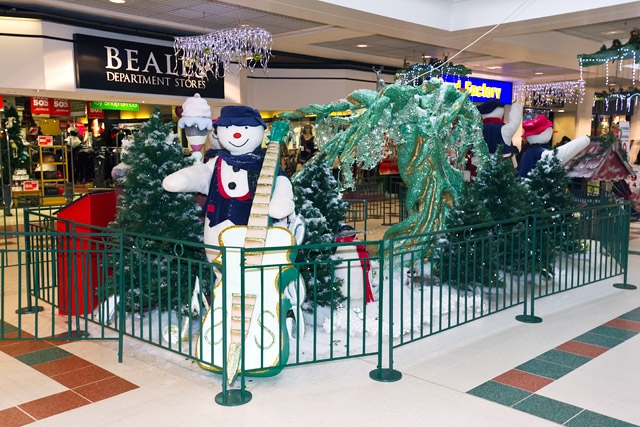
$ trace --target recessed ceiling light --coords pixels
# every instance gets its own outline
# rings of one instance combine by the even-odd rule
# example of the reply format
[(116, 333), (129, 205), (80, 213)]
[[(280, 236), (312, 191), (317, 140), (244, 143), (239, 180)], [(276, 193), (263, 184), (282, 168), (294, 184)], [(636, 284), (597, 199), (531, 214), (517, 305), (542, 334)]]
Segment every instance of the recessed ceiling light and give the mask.
[(365, 48), (369, 46), (366, 44), (358, 44), (357, 47), (360, 48)]
[(542, 75), (545, 73), (541, 72), (536, 72), (533, 74), (538, 75)]
[(489, 66), (485, 68), (491, 70), (498, 69), (502, 69), (502, 66)]
[(123, 4), (127, 1), (125, 0), (109, 0), (109, 2), (117, 4)]

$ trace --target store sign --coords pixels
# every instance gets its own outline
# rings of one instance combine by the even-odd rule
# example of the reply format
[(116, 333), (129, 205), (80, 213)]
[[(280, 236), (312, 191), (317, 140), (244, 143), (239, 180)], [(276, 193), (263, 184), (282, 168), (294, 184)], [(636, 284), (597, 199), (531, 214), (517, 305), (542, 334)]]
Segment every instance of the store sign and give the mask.
[(98, 101), (90, 101), (90, 108), (94, 109), (107, 110), (133, 111), (139, 111), (139, 104), (135, 103), (118, 102)]
[(39, 146), (52, 146), (53, 144), (53, 136), (47, 135), (39, 135), (37, 141)]
[(104, 118), (104, 110), (92, 107), (92, 102), (87, 102), (87, 113), (88, 119), (100, 119)]
[(49, 98), (39, 97), (31, 97), (31, 113), (34, 115), (47, 115), (50, 113), (50, 109)]
[(74, 50), (76, 73), (76, 87), (81, 88), (126, 92), (132, 92), (190, 97), (197, 92), (203, 97), (215, 98), (224, 99), (224, 79), (188, 77), (185, 73), (181, 63), (176, 62), (174, 47), (147, 44), (89, 36), (80, 34), (74, 34)]
[(474, 102), (484, 102), (493, 99), (498, 99), (503, 103), (509, 105), (513, 102), (513, 84), (510, 82), (482, 79), (469, 77), (461, 77), (449, 75), (442, 76), (444, 81), (451, 83), (459, 90), (470, 93), (469, 99)]
[(61, 116), (66, 117), (70, 116), (71, 112), (70, 103), (68, 99), (50, 99), (50, 115), (55, 116)]
[(31, 112), (35, 115), (65, 116), (64, 117), (70, 116), (71, 111), (69, 99), (59, 99), (39, 97), (31, 97)]

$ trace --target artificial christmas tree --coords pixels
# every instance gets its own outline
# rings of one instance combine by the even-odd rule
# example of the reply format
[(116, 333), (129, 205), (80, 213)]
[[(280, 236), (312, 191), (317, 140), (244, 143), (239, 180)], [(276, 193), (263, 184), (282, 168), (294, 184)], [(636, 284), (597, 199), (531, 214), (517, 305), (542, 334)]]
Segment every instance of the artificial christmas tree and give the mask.
[(490, 287), (501, 287), (503, 283), (500, 278), (495, 239), (491, 237), (492, 231), (490, 226), (478, 226), (492, 222), (492, 217), (476, 190), (473, 184), (466, 182), (463, 186), (461, 197), (456, 201), (446, 218), (446, 231), (439, 239), (432, 259), (434, 263), (434, 269), (441, 282), (463, 289), (469, 289), (479, 285)]
[(293, 178), (296, 212), (305, 219), (306, 227), (306, 232), (303, 244), (319, 245), (312, 249), (299, 249), (296, 260), (299, 271), (307, 285), (307, 301), (304, 306), (308, 310), (312, 310), (315, 305), (335, 308), (346, 298), (340, 290), (341, 284), (335, 277), (333, 273), (334, 265), (328, 261), (332, 258), (335, 248), (324, 246), (335, 241), (336, 234), (339, 230), (345, 217), (348, 204), (342, 199), (339, 184), (333, 176), (331, 168), (322, 162), (310, 162)]
[(22, 137), (19, 116), (15, 107), (9, 107), (4, 109), (4, 116), (2, 122), (3, 134), (1, 135), (0, 146), (2, 162), (2, 177), (4, 185), (10, 185), (11, 181), (11, 174), (18, 169), (24, 169), (30, 172), (30, 159), (28, 147), (25, 143)]
[[(126, 174), (117, 180), (117, 184), (124, 187), (123, 195), (119, 197), (116, 218), (110, 225), (111, 229), (124, 232), (124, 246), (129, 259), (125, 259), (124, 271), (128, 297), (127, 309), (137, 311), (150, 303), (155, 304), (160, 300), (164, 301), (162, 309), (175, 309), (183, 306), (190, 300), (196, 274), (200, 276), (200, 288), (207, 289), (212, 283), (212, 269), (196, 270), (207, 260), (203, 251), (186, 244), (181, 246), (180, 258), (170, 256), (175, 252), (175, 244), (167, 239), (201, 243), (203, 239), (202, 233), (201, 210), (196, 203), (194, 193), (173, 193), (165, 191), (162, 186), (162, 180), (168, 175), (191, 164), (190, 159), (182, 155), (182, 148), (171, 131), (173, 125), (162, 123), (159, 107), (155, 112), (135, 136), (121, 160), (126, 167)], [(186, 258), (199, 262), (190, 268), (175, 264)], [(148, 238), (141, 239), (130, 233), (156, 236), (161, 239)]]

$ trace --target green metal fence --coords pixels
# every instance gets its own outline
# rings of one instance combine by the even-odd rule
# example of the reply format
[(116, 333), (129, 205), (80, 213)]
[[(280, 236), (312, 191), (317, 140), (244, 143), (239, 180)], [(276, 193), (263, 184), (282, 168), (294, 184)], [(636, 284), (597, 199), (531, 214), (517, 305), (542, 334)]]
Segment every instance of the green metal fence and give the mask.
[[(374, 380), (395, 381), (402, 376), (393, 366), (393, 349), (518, 305), (524, 307), (518, 320), (536, 323), (535, 300), (619, 275), (626, 285), (630, 208), (621, 202), (586, 205), (571, 211), (529, 217), (383, 241), (360, 241), (251, 250), (240, 247), (217, 247), (120, 232), (58, 220), (52, 207), (25, 209), (23, 231), (5, 232), (3, 237), (21, 240), (21, 244), (2, 249), (2, 304), (0, 308), (0, 338), (117, 339), (121, 357), (124, 336), (177, 353), (221, 375), (221, 392), (215, 399), (222, 405), (242, 404), (252, 397), (245, 387), (247, 375), (273, 375), (284, 367), (366, 356), (378, 356), (378, 367), (370, 374)], [(201, 253), (206, 249), (220, 252), (216, 262), (185, 254)], [(254, 266), (240, 261), (260, 252), (263, 262)]]

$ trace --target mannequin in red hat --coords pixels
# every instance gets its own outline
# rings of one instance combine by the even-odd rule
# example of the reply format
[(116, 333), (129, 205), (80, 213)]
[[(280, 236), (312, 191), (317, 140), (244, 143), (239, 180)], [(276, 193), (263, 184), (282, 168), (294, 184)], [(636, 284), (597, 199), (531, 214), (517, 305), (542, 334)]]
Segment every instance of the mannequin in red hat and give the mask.
[(553, 155), (555, 150), (556, 155), (564, 165), (590, 144), (590, 140), (588, 136), (582, 136), (568, 142), (554, 150), (551, 148), (551, 141), (553, 133), (553, 123), (546, 117), (542, 115), (538, 115), (535, 119), (526, 121), (523, 124), (524, 131), (523, 135), (530, 147), (524, 153), (518, 166), (517, 173), (519, 177), (526, 177), (542, 157)]

